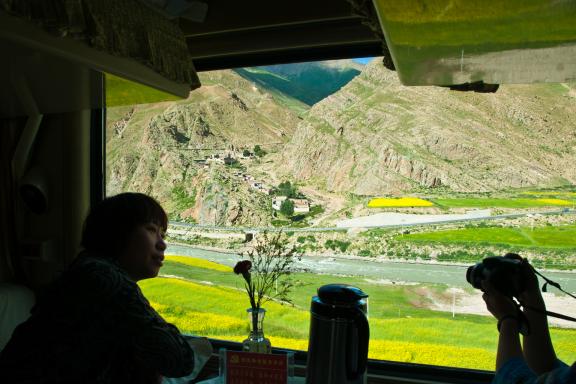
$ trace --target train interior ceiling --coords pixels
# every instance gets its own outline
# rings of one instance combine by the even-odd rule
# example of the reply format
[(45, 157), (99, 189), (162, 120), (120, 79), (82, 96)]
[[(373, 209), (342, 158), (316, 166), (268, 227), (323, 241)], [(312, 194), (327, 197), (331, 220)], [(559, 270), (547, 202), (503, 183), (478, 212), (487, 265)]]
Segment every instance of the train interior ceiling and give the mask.
[[(245, 2), (217, 0), (80, 0), (76, 1), (53, 0), (44, 2), (0, 1), (0, 45), (3, 59), (0, 65), (0, 283), (20, 284), (39, 291), (55, 278), (76, 256), (84, 218), (90, 206), (104, 197), (105, 74), (111, 74), (181, 97), (201, 86), (196, 72), (250, 66), (359, 57), (382, 57), (382, 65), (395, 70), (403, 84), (411, 86), (432, 85), (451, 87), (454, 91), (497, 92), (498, 84), (576, 81), (576, 31), (554, 20), (567, 10), (554, 2), (530, 1), (531, 6), (544, 8), (537, 17), (501, 24), (522, 2), (512, 2), (508, 8), (493, 7), (495, 1), (477, 2), (434, 0), (399, 2), (388, 0), (295, 0), (287, 3), (259, 0)], [(498, 28), (468, 28), (464, 34), (459, 27), (469, 22), (471, 26), (498, 24)], [(430, 33), (410, 33), (411, 26), (420, 31), (429, 27)]]

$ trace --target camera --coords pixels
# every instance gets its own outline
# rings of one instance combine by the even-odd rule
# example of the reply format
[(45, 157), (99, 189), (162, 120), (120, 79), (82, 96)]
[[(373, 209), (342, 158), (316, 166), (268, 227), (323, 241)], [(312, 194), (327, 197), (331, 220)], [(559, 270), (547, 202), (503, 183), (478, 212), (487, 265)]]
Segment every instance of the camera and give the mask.
[(525, 290), (525, 283), (522, 276), (521, 260), (508, 257), (497, 256), (486, 258), (481, 262), (469, 267), (466, 273), (466, 280), (475, 288), (482, 290), (482, 281), (488, 281), (497, 291), (506, 296), (511, 298), (516, 297)]

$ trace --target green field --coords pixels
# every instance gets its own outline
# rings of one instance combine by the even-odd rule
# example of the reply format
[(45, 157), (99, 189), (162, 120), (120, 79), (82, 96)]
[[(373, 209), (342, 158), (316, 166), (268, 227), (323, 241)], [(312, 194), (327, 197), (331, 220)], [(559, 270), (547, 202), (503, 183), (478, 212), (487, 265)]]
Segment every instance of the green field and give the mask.
[(544, 207), (558, 207), (560, 208), (576, 206), (576, 200), (558, 199), (546, 199), (524, 198), (439, 198), (437, 199), (430, 199), (435, 205), (446, 208), (521, 208)]
[[(299, 273), (294, 275), (299, 281), (292, 295), (294, 306), (283, 306), (275, 302), (266, 303), (265, 334), (271, 339), (273, 346), (306, 350), (309, 325), (309, 303), (318, 286), (335, 282), (352, 284), (361, 288), (370, 295), (369, 310), (370, 332), (370, 358), (386, 360), (492, 370), (494, 366), (497, 334), (494, 320), (487, 316), (457, 314), (453, 319), (451, 313), (432, 311), (425, 308), (426, 296), (421, 294), (422, 289), (441, 291), (447, 287), (441, 286), (412, 286), (380, 285), (368, 282), (362, 278)], [(171, 278), (158, 278), (139, 282), (145, 295), (165, 318), (179, 327), (182, 332), (214, 338), (242, 341), (248, 335), (248, 321), (246, 310), (249, 305), (246, 293), (242, 289), (242, 280), (222, 266), (192, 258), (184, 259), (168, 258), (161, 272)], [(576, 357), (574, 346), (576, 330), (552, 329), (553, 340), (560, 358), (566, 361), (574, 361)]]
[(160, 102), (167, 101), (174, 101), (181, 100), (181, 98), (159, 90), (109, 74), (106, 74), (105, 78), (106, 84), (106, 107), (110, 107)]
[(540, 248), (553, 249), (572, 249), (576, 250), (576, 225), (567, 225), (561, 226), (537, 227), (532, 229), (531, 227), (507, 228), (496, 227), (486, 228), (469, 228), (418, 233), (401, 236), (395, 239), (406, 242), (423, 242), (428, 243), (432, 242), (449, 244), (458, 243), (465, 243), (481, 245), (504, 245), (518, 247)]

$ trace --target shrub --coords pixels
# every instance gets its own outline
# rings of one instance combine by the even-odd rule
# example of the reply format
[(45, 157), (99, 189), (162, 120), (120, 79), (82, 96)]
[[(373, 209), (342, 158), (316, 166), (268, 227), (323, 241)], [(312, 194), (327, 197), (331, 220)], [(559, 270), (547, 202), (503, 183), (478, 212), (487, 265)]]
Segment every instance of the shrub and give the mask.
[(334, 240), (330, 239), (325, 241), (325, 245), (324, 243), (325, 248), (332, 249), (330, 250), (336, 251), (337, 249), (341, 251), (342, 252), (346, 252), (351, 243), (347, 241)]
[(253, 150), (255, 155), (258, 157), (262, 157), (266, 155), (268, 153), (262, 149), (259, 145), (255, 145)]

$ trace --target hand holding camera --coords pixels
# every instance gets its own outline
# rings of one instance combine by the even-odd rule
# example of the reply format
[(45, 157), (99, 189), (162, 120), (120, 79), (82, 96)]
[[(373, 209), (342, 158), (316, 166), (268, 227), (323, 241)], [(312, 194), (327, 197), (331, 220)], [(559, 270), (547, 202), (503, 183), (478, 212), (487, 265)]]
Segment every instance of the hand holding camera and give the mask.
[(484, 293), (482, 297), (486, 304), (488, 311), (500, 322), (508, 318), (518, 318), (518, 309), (516, 303), (510, 298), (498, 292), (489, 281), (483, 281), (482, 285)]
[[(489, 257), (468, 268), (466, 274), (467, 281), (474, 287), (483, 291), (483, 298), (489, 311), (498, 321), (497, 327), (500, 333), (499, 337), (496, 366), (499, 370), (506, 362), (515, 357), (522, 357), (533, 372), (539, 375), (551, 371), (555, 366), (557, 359), (550, 336), (548, 325), (547, 316), (552, 316), (572, 321), (576, 319), (565, 315), (547, 311), (540, 290), (537, 274), (545, 281), (541, 291), (546, 292), (547, 285), (552, 285), (569, 296), (576, 298), (573, 294), (562, 290), (559, 284), (547, 278), (529, 264), (527, 260), (514, 253), (509, 253), (502, 257)], [(520, 344), (518, 336), (518, 331), (524, 335), (524, 344)]]
[(548, 279), (533, 268), (527, 260), (514, 253), (509, 253), (504, 256), (488, 257), (481, 262), (469, 267), (466, 274), (467, 281), (474, 287), (484, 292), (483, 298), (487, 305), (488, 310), (499, 320), (499, 327), (504, 317), (516, 319), (518, 323), (520, 332), (525, 335), (529, 335), (529, 321), (542, 317), (545, 321), (547, 315), (558, 317), (574, 321), (576, 320), (567, 316), (546, 311), (545, 304), (539, 289), (537, 274), (541, 276), (546, 282), (542, 289), (544, 291), (547, 284), (553, 285), (570, 296), (575, 296), (562, 290), (558, 284)]

